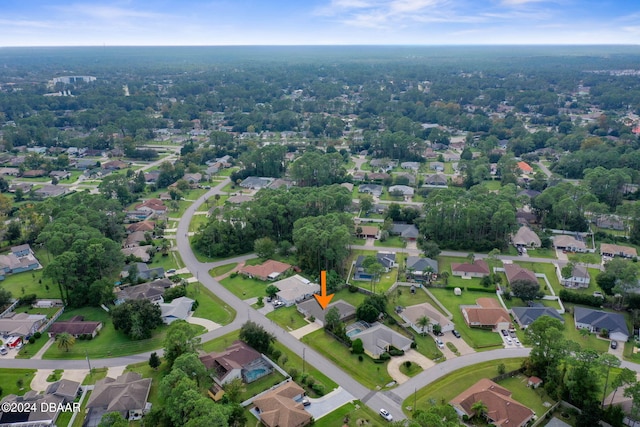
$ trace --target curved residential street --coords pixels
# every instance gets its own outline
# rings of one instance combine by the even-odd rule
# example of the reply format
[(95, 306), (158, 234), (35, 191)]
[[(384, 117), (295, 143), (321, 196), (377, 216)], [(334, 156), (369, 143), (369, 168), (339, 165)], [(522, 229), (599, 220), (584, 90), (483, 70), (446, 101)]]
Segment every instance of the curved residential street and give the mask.
[[(206, 287), (236, 310), (237, 315), (232, 323), (210, 331), (200, 336), (203, 342), (216, 338), (237, 329), (248, 320), (254, 321), (276, 336), (278, 340), (316, 368), (320, 370), (338, 384), (350, 395), (366, 404), (376, 412), (381, 408), (388, 409), (396, 420), (405, 418), (401, 407), (402, 401), (429, 383), (460, 368), (482, 362), (503, 358), (528, 356), (530, 350), (525, 348), (495, 350), (470, 354), (450, 359), (436, 365), (407, 380), (395, 388), (388, 390), (369, 390), (320, 354), (299, 341), (295, 336), (281, 328), (227, 290), (217, 281), (209, 275), (209, 270), (216, 266), (242, 261), (255, 257), (255, 255), (246, 255), (221, 261), (202, 263), (197, 260), (190, 246), (188, 235), (189, 224), (193, 215), (208, 197), (221, 193), (222, 188), (230, 181), (228, 177), (198, 199), (186, 210), (177, 227), (176, 244), (186, 268)], [(12, 368), (59, 369), (84, 369), (87, 365), (87, 360), (44, 360), (24, 359), (20, 360), (0, 359), (0, 367)], [(91, 360), (91, 367), (113, 367), (148, 361), (150, 352), (130, 356), (107, 359)], [(418, 250), (380, 247), (376, 249), (393, 251), (419, 254)], [(624, 366), (640, 372), (640, 365), (623, 362)], [(443, 255), (457, 255), (466, 257), (467, 253), (443, 252)], [(540, 262), (549, 262), (548, 259), (527, 258), (527, 261)], [(504, 256), (500, 259), (519, 258)], [(353, 249), (361, 249), (365, 247), (354, 246)]]

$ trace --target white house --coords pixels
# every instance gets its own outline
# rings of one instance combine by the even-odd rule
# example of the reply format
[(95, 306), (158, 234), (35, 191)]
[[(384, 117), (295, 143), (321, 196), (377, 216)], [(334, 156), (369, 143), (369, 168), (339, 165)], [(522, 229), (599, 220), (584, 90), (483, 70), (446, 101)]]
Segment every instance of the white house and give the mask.
[(567, 278), (562, 277), (561, 270), (559, 266), (557, 267), (559, 274), (560, 281), (562, 285), (568, 288), (588, 288), (590, 281), (590, 276), (588, 270), (585, 266), (578, 265), (574, 265), (572, 270), (571, 277)]
[(312, 295), (320, 291), (320, 286), (297, 274), (273, 283), (280, 291), (276, 294), (280, 301), (284, 302), (286, 306), (290, 306), (296, 303), (312, 297)]
[[(418, 333), (423, 333), (427, 332), (432, 333), (434, 324), (440, 325), (442, 332), (447, 332), (454, 329), (454, 325), (449, 319), (428, 303), (423, 303), (421, 304), (413, 305), (405, 308), (400, 314), (400, 317), (408, 323), (410, 327)], [(429, 318), (429, 323), (425, 329), (419, 325), (419, 320), (424, 317)]]

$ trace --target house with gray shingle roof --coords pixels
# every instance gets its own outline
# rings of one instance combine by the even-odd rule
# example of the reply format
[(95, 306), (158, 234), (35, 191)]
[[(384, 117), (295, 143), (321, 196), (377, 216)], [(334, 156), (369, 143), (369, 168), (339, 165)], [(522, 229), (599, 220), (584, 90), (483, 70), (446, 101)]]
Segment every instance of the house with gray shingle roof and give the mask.
[(127, 420), (140, 420), (144, 414), (150, 410), (151, 404), (147, 402), (152, 380), (151, 378), (143, 378), (140, 374), (133, 372), (128, 372), (114, 379), (109, 377), (97, 381), (86, 405), (89, 411), (85, 421), (88, 425), (98, 425), (103, 415), (110, 412), (118, 412)]
[(404, 336), (382, 324), (378, 323), (358, 333), (351, 338), (356, 339), (361, 339), (362, 341), (365, 353), (377, 359), (382, 354), (389, 350), (390, 347), (394, 347), (398, 349), (406, 351), (410, 348), (412, 341), (411, 339)]
[(605, 329), (608, 331), (610, 339), (625, 342), (629, 339), (629, 331), (624, 316), (618, 313), (613, 313), (576, 306), (574, 309), (574, 320), (576, 329), (587, 329), (591, 332), (598, 333)]
[(526, 328), (532, 323), (539, 318), (543, 316), (548, 316), (559, 320), (564, 324), (564, 319), (555, 309), (548, 307), (512, 307), (512, 313), (516, 322), (520, 325), (521, 328)]

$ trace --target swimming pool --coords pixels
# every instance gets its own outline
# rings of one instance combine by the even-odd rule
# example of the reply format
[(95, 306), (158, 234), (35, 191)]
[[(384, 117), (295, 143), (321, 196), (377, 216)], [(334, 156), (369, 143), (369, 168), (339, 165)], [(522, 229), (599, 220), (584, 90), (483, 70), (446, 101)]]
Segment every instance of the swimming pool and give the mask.
[(361, 331), (362, 333), (362, 329), (358, 328), (354, 328), (347, 332), (346, 335), (349, 337), (351, 337), (360, 333)]
[(265, 368), (257, 368), (252, 370), (245, 373), (246, 382), (250, 383), (265, 375), (267, 371)]

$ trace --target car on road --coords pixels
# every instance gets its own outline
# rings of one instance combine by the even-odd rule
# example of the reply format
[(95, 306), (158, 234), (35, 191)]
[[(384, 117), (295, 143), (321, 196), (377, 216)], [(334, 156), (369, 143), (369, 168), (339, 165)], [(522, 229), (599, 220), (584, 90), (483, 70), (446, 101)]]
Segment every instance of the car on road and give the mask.
[(618, 345), (618, 342), (616, 340), (612, 340), (610, 344), (612, 350), (613, 349), (617, 349)]
[(457, 338), (461, 338), (461, 337), (460, 333), (456, 330), (454, 330), (456, 329), (452, 330), (452, 334)]
[(386, 410), (384, 409), (380, 409), (379, 414), (386, 420), (390, 422), (393, 420), (393, 416)]

